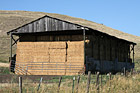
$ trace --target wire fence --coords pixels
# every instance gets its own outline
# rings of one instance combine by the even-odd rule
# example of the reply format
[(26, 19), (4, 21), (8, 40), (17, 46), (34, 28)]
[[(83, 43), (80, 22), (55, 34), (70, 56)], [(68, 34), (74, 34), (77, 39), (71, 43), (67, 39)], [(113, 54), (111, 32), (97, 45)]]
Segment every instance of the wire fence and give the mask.
[[(92, 74), (91, 71), (88, 71), (88, 75), (83, 75), (65, 76), (52, 76), (49, 80), (47, 77), (49, 76), (41, 76), (35, 80), (24, 78), (26, 76), (19, 76), (16, 80), (18, 79), (18, 83), (17, 84), (14, 80), (10, 82), (8, 86), (12, 88), (7, 90), (7, 91), (13, 93), (19, 92), (20, 93), (27, 93), (25, 92), (34, 93), (90, 93), (95, 92), (97, 93), (102, 92), (103, 86), (107, 83), (109, 83), (109, 86), (113, 86), (112, 85), (110, 81), (112, 81), (114, 77), (115, 76), (116, 78), (116, 75), (112, 75), (111, 73), (106, 74), (102, 75), (98, 71), (96, 74)], [(128, 75), (125, 70), (122, 76), (127, 77)], [(5, 92), (4, 87), (1, 86), (1, 87), (0, 91)], [(133, 72), (128, 74), (130, 75), (132, 75)], [(32, 76), (35, 77), (37, 76)], [(28, 78), (28, 75), (27, 76)]]

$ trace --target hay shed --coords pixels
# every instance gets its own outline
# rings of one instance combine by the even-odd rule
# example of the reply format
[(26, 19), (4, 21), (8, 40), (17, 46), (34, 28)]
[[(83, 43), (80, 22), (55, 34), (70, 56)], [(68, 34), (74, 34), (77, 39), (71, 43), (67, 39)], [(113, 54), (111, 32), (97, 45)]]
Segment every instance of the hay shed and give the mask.
[[(11, 50), (10, 55), (10, 60), (11, 68), (10, 66), (11, 71), (17, 74), (22, 75), (72, 75), (83, 74), (87, 72), (87, 71), (91, 71), (94, 72), (99, 71), (102, 73), (113, 72), (117, 72), (121, 71), (125, 68), (127, 70), (134, 68), (134, 47), (136, 43), (114, 36), (104, 32), (104, 31), (93, 28), (92, 27), (87, 25), (83, 25), (56, 18), (47, 15), (45, 16), (40, 18), (22, 26), (12, 30), (6, 33), (11, 36), (11, 42), (10, 46)], [(16, 53), (13, 57), (13, 48), (12, 48), (16, 43)], [(15, 39), (14, 36), (15, 36), (19, 37)]]

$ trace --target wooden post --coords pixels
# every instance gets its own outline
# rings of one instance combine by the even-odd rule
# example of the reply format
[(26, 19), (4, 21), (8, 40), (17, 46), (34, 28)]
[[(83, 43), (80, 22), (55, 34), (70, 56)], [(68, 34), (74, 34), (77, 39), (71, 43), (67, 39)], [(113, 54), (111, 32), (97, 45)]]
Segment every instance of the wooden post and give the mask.
[(40, 86), (42, 82), (43, 77), (41, 77), (38, 87), (37, 91), (39, 91), (40, 87)]
[(74, 93), (74, 85), (75, 77), (73, 77), (73, 82), (72, 89), (72, 93)]
[(100, 72), (101, 70), (102, 66), (101, 68), (101, 63), (100, 50), (100, 36), (98, 36), (98, 57), (100, 64)]
[(88, 74), (87, 85), (86, 93), (89, 93), (90, 82), (91, 76), (91, 71), (88, 71)]
[(97, 72), (96, 83), (97, 91), (99, 91), (99, 72)]
[(102, 75), (99, 75), (101, 76), (100, 80), (101, 86), (102, 89)]
[(135, 55), (134, 50), (134, 43), (133, 46), (133, 64), (134, 62), (134, 53)]
[(111, 77), (111, 71), (109, 74), (109, 80), (113, 79)]
[(10, 35), (10, 62), (12, 59), (12, 32)]
[(86, 40), (85, 35), (85, 28), (83, 26), (82, 30), (83, 28), (83, 34), (84, 46), (84, 64), (86, 64), (86, 59), (85, 48), (86, 44), (85, 46), (85, 38)]
[(80, 75), (78, 75), (77, 82), (76, 93), (78, 93), (78, 89), (80, 80)]
[(124, 76), (126, 76), (126, 70), (124, 66)]
[(112, 80), (111, 75), (111, 71), (109, 74), (109, 85), (111, 88), (111, 78)]
[(111, 45), (112, 41), (112, 37), (110, 40), (110, 61), (112, 61), (112, 43)]
[(131, 77), (133, 74), (133, 67), (131, 70)]
[(60, 77), (59, 80), (58, 89), (57, 93), (59, 93), (61, 83), (62, 79), (62, 77)]
[(19, 93), (22, 93), (22, 77), (19, 77)]

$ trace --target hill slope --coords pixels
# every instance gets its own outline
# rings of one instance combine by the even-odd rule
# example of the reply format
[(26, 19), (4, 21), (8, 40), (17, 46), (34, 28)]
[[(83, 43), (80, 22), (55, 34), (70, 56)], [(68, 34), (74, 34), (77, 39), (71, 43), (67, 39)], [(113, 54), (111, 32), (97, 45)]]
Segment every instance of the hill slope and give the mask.
[(9, 36), (6, 35), (6, 32), (16, 28), (32, 21), (36, 19), (45, 15), (48, 15), (54, 17), (71, 22), (72, 22), (86, 26), (99, 30), (103, 32), (105, 32), (111, 35), (113, 35), (117, 37), (120, 37), (127, 40), (135, 42), (139, 45), (137, 45), (135, 50), (136, 52), (136, 60), (140, 60), (140, 37), (129, 34), (116, 30), (113, 29), (104, 25), (89, 21), (88, 21), (84, 19), (71, 17), (69, 16), (57, 14), (51, 13), (36, 12), (22, 11), (4, 11), (0, 10), (0, 60), (3, 61), (8, 60), (9, 52), (10, 52), (9, 49)]

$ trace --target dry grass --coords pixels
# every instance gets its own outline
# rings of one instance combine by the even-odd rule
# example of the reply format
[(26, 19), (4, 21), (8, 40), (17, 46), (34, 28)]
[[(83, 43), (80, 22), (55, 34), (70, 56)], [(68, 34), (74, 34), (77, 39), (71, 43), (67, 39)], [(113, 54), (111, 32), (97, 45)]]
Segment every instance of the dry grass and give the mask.
[[(104, 92), (102, 93), (140, 93), (140, 75), (134, 75), (136, 76), (126, 78), (126, 77), (119, 76), (115, 76), (111, 81), (106, 83), (105, 86), (104, 86), (102, 91)], [(110, 85), (111, 82), (111, 87)]]
[[(111, 81), (107, 81), (106, 83), (102, 85), (102, 89), (100, 85), (100, 87), (99, 91), (102, 93), (140, 93), (140, 76), (139, 74), (137, 75), (126, 77), (118, 75), (115, 75), (113, 79)], [(39, 93), (56, 93), (58, 89), (57, 84), (58, 86), (58, 82), (53, 82), (55, 83), (42, 83), (40, 88)], [(26, 92), (29, 93), (37, 93), (38, 83), (32, 83), (33, 81), (27, 79), (22, 81), (24, 82), (23, 85), (23, 92), (26, 93)], [(13, 82), (8, 82), (10, 83), (2, 84), (0, 86), (0, 92), (14, 93), (18, 93), (18, 84)], [(64, 78), (67, 79), (63, 82), (62, 83), (60, 87), (60, 93), (71, 93), (72, 91), (72, 79), (70, 78)], [(86, 83), (87, 79), (85, 78), (88, 76), (82, 76), (82, 78), (84, 77), (85, 79), (82, 79), (80, 82), (79, 86), (78, 93), (85, 93), (86, 91)], [(90, 93), (95, 93), (97, 92), (95, 83), (95, 79), (94, 81), (92, 77), (92, 79), (90, 87)], [(75, 82), (75, 86), (74, 90), (75, 92), (73, 93), (76, 93), (76, 88), (77, 82)], [(104, 78), (105, 80), (105, 77)]]

